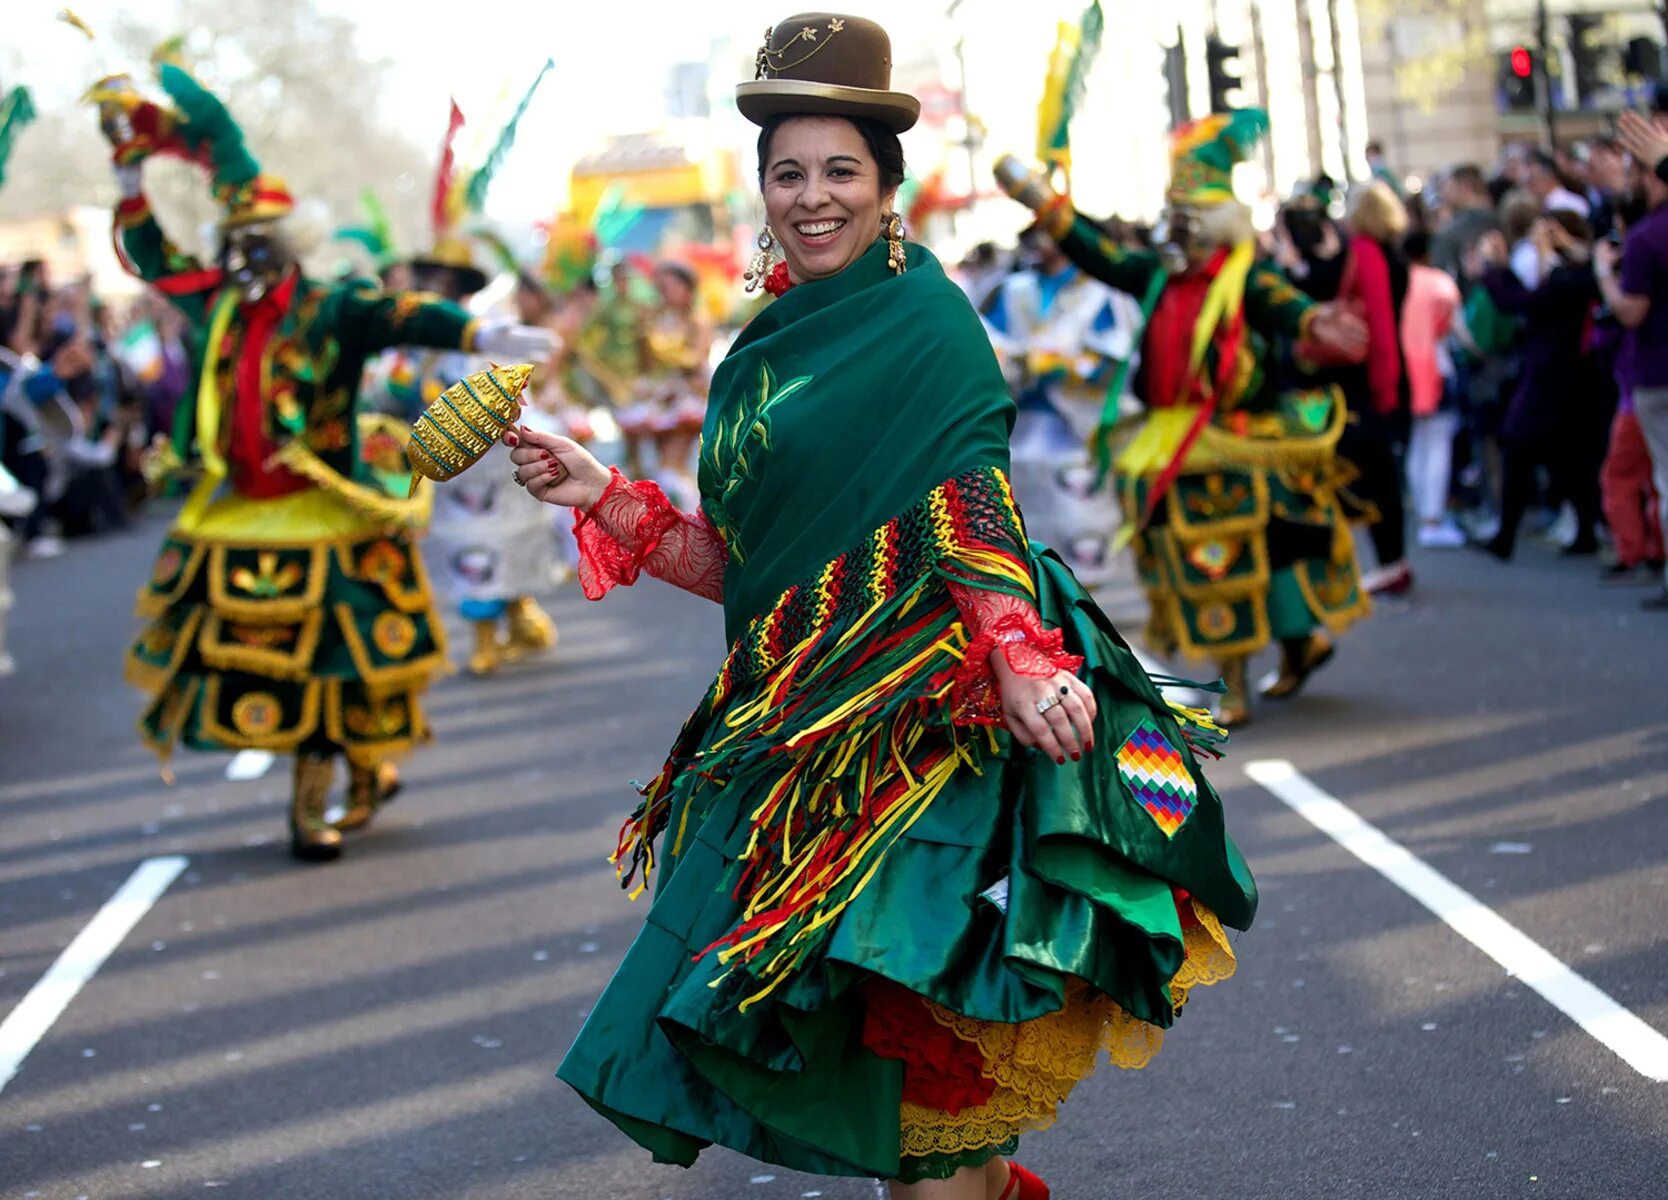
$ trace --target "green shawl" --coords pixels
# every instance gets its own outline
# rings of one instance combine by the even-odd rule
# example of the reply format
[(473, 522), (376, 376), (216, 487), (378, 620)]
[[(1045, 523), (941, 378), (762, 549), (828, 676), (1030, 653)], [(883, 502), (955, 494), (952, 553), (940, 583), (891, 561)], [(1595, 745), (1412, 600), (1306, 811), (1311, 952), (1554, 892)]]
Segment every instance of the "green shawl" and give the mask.
[(700, 467), (702, 506), (730, 545), (725, 610), (728, 639), (739, 637), (746, 621), (769, 609), (785, 590), (909, 508), (938, 484), (981, 467), (1008, 468), (1013, 406), (985, 332), (964, 296), (925, 247), (908, 245), (906, 273), (895, 276), (888, 267), (885, 242), (878, 241), (856, 263), (830, 279), (798, 285), (770, 305), (744, 330), (713, 378)]

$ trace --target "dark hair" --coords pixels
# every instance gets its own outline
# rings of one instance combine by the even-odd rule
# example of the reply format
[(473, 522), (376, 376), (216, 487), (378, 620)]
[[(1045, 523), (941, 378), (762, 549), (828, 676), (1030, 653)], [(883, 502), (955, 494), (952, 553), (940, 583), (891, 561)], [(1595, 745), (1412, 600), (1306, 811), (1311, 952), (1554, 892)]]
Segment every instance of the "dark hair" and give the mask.
[(1424, 262), (1429, 258), (1431, 247), (1431, 238), (1428, 232), (1421, 228), (1416, 228), (1408, 233), (1403, 242), (1403, 252), (1408, 259), (1413, 262)]
[[(902, 146), (897, 134), (872, 117), (840, 117), (853, 125), (863, 139), (878, 168), (881, 195), (893, 191), (901, 185), (905, 178), (905, 164)], [(782, 114), (768, 118), (761, 128), (757, 144), (759, 185), (763, 187), (771, 140), (778, 129), (787, 121), (798, 115), (815, 115), (811, 114)]]
[(697, 289), (697, 279), (693, 270), (683, 263), (675, 260), (663, 260), (656, 264), (653, 273), (669, 275), (681, 281), (690, 292), (694, 293)]
[(1480, 167), (1473, 163), (1463, 163), (1454, 167), (1449, 176), (1451, 182), (1461, 185), (1478, 195), (1485, 195), (1488, 191), (1488, 184)]
[(1547, 214), (1547, 217), (1562, 227), (1565, 233), (1573, 239), (1582, 242), (1591, 242), (1593, 238), (1593, 230), (1589, 221), (1579, 213), (1566, 209), (1556, 209)]

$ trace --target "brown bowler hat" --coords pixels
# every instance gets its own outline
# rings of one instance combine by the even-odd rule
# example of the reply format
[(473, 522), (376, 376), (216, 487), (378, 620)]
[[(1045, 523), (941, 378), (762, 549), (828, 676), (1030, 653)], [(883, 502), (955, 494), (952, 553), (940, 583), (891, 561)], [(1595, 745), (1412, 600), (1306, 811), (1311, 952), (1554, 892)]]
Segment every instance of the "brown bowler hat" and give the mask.
[(749, 120), (759, 125), (778, 115), (826, 115), (873, 118), (898, 134), (914, 126), (920, 115), (920, 102), (910, 95), (891, 90), (890, 40), (882, 26), (862, 18), (826, 13), (806, 13), (786, 19), (770, 31), (757, 56), (755, 80), (737, 85), (736, 107)]

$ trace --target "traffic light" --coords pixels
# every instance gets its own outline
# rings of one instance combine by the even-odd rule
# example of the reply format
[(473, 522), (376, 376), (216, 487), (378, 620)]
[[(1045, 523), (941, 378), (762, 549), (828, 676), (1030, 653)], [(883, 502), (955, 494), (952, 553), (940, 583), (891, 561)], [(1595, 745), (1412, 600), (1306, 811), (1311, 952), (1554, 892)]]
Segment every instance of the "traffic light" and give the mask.
[(1176, 129), (1190, 121), (1190, 111), (1187, 82), (1187, 69), (1185, 45), (1180, 39), (1178, 29), (1178, 42), (1174, 45), (1164, 47), (1164, 76), (1166, 88), (1166, 98), (1171, 130)]
[(1577, 106), (1583, 105), (1602, 87), (1600, 53), (1596, 36), (1602, 19), (1592, 15), (1572, 14), (1567, 16), (1568, 42), (1573, 70)]
[(1624, 70), (1628, 76), (1648, 80), (1662, 79), (1662, 46), (1650, 37), (1636, 37), (1629, 40), (1624, 48), (1623, 59)]
[(1517, 45), (1501, 56), (1500, 86), (1503, 107), (1506, 111), (1534, 109), (1535, 105), (1535, 88), (1536, 58), (1533, 50), (1526, 45)]
[(1213, 33), (1206, 39), (1206, 51), (1211, 113), (1220, 113), (1230, 111), (1235, 106), (1227, 94), (1240, 88), (1243, 82), (1239, 75), (1232, 73), (1241, 49), (1237, 46), (1226, 44), (1219, 36)]

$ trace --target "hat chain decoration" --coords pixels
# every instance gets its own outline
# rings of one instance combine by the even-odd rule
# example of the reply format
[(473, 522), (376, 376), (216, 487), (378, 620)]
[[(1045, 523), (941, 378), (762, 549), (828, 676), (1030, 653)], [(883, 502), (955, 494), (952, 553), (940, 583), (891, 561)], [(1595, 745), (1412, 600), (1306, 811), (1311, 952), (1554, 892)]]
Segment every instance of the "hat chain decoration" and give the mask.
[[(808, 25), (803, 27), (779, 49), (772, 49), (770, 42), (776, 30), (767, 27), (765, 34), (765, 39), (756, 56), (756, 79), (765, 79), (802, 65), (828, 45), (833, 38), (819, 40), (819, 32), (814, 26)], [(811, 49), (799, 58), (791, 62), (782, 61), (799, 42), (811, 43)], [(836, 35), (843, 31), (846, 22), (841, 18), (831, 16), (827, 29), (830, 35)]]

